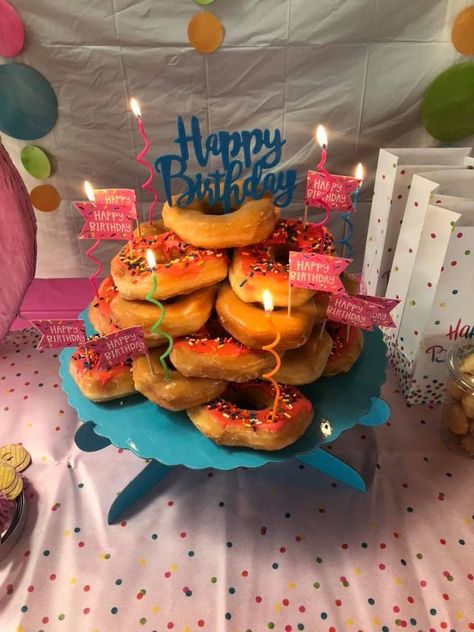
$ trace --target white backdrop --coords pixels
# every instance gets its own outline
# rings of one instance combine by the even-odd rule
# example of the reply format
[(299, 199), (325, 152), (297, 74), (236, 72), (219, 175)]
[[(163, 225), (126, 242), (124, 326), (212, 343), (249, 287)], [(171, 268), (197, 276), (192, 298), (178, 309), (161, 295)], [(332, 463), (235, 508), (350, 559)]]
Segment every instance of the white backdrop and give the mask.
[[(84, 276), (90, 268), (84, 256), (87, 243), (76, 242), (82, 220), (69, 201), (84, 198), (80, 185), (86, 177), (98, 188), (107, 186), (138, 187), (146, 174), (133, 158), (142, 145), (133, 116), (128, 113), (128, 98), (133, 95), (141, 101), (145, 125), (153, 144), (150, 158), (174, 149), (175, 115), (199, 115), (203, 133), (223, 128), (280, 127), (288, 141), (284, 149), (285, 166), (298, 169), (300, 183), (319, 156), (312, 135), (316, 123), (326, 124), (330, 135), (328, 167), (335, 173), (350, 173), (360, 159), (373, 175), (379, 146), (428, 146), (438, 144), (422, 128), (419, 121), (420, 98), (428, 84), (443, 70), (461, 58), (450, 42), (451, 25), (458, 13), (472, 2), (465, 0), (217, 0), (207, 8), (220, 18), (225, 28), (224, 46), (217, 52), (203, 57), (187, 44), (187, 22), (200, 8), (191, 0), (10, 0), (22, 17), (27, 31), (24, 52), (15, 59), (35, 67), (52, 83), (59, 101), (59, 119), (52, 133), (35, 143), (47, 149), (55, 160), (55, 175), (48, 181), (56, 186), (64, 199), (58, 212), (37, 213), (39, 249), (37, 276)], [(364, 244), (371, 190), (370, 178), (361, 195), (363, 203), (356, 218), (355, 255), (360, 263)], [(16, 164), (20, 165), (19, 152), (26, 143), (2, 137)], [(288, 213), (301, 213), (302, 184)], [(100, 247), (105, 261), (118, 244), (111, 242)], [(39, 183), (19, 168), (29, 188)], [(332, 223), (337, 238), (341, 237), (340, 217)]]

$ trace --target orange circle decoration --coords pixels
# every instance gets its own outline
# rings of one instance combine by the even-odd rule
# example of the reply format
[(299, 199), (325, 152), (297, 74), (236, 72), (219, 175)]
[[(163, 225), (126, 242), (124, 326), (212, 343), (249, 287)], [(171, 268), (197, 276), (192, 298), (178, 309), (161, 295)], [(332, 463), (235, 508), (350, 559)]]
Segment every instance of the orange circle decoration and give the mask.
[(54, 186), (47, 184), (43, 185), (40, 185), (31, 190), (30, 197), (32, 205), (39, 211), (48, 212), (56, 210), (61, 202), (61, 198), (57, 190)]
[(457, 51), (465, 55), (470, 56), (474, 55), (474, 6), (470, 6), (464, 10), (457, 16), (452, 29), (452, 42)]
[(207, 12), (201, 12), (194, 15), (191, 19), (188, 25), (188, 38), (192, 46), (200, 53), (211, 53), (218, 49), (222, 44), (224, 37), (224, 29), (222, 23), (214, 14)]

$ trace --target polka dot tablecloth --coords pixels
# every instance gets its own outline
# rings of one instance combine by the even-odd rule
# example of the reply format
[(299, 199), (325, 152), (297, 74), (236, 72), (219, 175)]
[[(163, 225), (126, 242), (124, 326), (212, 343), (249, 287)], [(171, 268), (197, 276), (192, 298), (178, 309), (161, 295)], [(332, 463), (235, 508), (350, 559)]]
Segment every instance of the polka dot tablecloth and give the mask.
[(29, 516), (23, 537), (0, 566), (0, 632), (202, 632), (361, 632), (393, 632), (401, 629), (426, 632), (466, 632), (474, 629), (474, 516), (472, 462), (447, 451), (438, 435), (439, 410), (422, 407), (407, 408), (398, 393), (391, 372), (383, 394), (392, 407), (392, 422), (375, 430), (354, 427), (330, 448), (359, 468), (369, 481), (369, 491), (363, 495), (295, 461), (253, 470), (222, 471), (176, 469), (118, 525), (106, 526), (107, 511), (114, 497), (145, 464), (132, 454), (111, 446), (98, 453), (81, 453), (72, 440), (79, 423), (59, 387), (57, 355), (52, 351), (35, 352), (36, 335), (30, 331), (13, 333), (0, 348), (0, 443), (23, 441), (33, 455), (33, 465), (26, 471)]

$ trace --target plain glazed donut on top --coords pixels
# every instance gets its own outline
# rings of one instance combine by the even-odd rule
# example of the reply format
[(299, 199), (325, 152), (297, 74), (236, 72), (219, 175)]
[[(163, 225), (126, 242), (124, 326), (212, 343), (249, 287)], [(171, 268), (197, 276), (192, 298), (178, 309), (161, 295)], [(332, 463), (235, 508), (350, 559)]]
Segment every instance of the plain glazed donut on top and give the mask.
[(111, 301), (119, 294), (111, 276), (104, 278), (97, 291), (97, 295), (89, 305), (88, 314), (89, 319), (95, 331), (102, 335), (107, 335), (117, 331), (118, 329), (111, 316)]
[(224, 251), (197, 248), (180, 240), (174, 233), (168, 232), (152, 236), (147, 236), (130, 242), (111, 260), (111, 273), (116, 286), (123, 298), (130, 300), (144, 300), (152, 288), (152, 272), (147, 262), (146, 255), (148, 249), (153, 251), (157, 264), (154, 270), (157, 282), (157, 288), (153, 297), (159, 300), (191, 292), (214, 284), (226, 277), (228, 260)]
[(146, 356), (138, 356), (134, 358), (132, 370), (133, 380), (136, 390), (141, 393), (152, 402), (168, 410), (179, 411), (205, 403), (212, 400), (221, 395), (228, 383), (222, 380), (214, 380), (197, 377), (186, 377), (174, 369), (169, 369), (169, 380), (165, 375), (159, 359), (161, 351), (157, 350), (152, 350), (149, 355), (153, 371), (152, 373)]
[[(200, 329), (207, 321), (213, 308), (218, 286), (214, 285), (162, 302), (165, 309), (164, 318), (160, 326), (160, 330), (165, 332), (174, 338), (192, 333)], [(127, 300), (117, 295), (110, 304), (110, 310), (113, 320), (120, 329), (125, 329), (130, 327), (141, 326), (147, 346), (154, 347), (167, 344), (167, 338), (157, 333), (152, 332), (151, 329), (161, 314), (161, 310), (152, 303), (145, 301), (133, 301)]]
[(199, 331), (186, 337), (175, 339), (170, 358), (173, 364), (182, 374), (189, 377), (196, 376), (237, 382), (241, 382), (260, 377), (274, 366), (275, 361), (272, 355), (265, 351), (249, 348), (230, 336), (217, 321), (210, 321)]
[(322, 374), (332, 350), (333, 342), (331, 337), (325, 330), (321, 331), (322, 325), (316, 325), (307, 343), (298, 349), (287, 351), (282, 359), (281, 367), (275, 377), (278, 382), (294, 385), (302, 385), (309, 384), (317, 380)]
[[(229, 280), (235, 293), (245, 302), (262, 302), (263, 289), (267, 289), (271, 292), (275, 306), (288, 306), (288, 293), (289, 271), (288, 255), (289, 251), (305, 252), (311, 254), (334, 254), (335, 250), (332, 235), (326, 227), (320, 227), (314, 224), (304, 224), (301, 220), (285, 219), (279, 220), (271, 235), (263, 242), (235, 250), (229, 272)], [(293, 287), (291, 291), (291, 304), (296, 307), (306, 302), (315, 294), (315, 290)], [(323, 251), (321, 251), (321, 241), (323, 241)]]
[(277, 328), (281, 335), (281, 341), (277, 347), (279, 351), (300, 347), (306, 343), (316, 322), (318, 323), (324, 320), (327, 307), (327, 297), (323, 302), (316, 304), (313, 299), (301, 306), (293, 309), (289, 317), (286, 308), (273, 310), (270, 319), (263, 309), (258, 306), (243, 302), (234, 292), (229, 284), (225, 281), (220, 288), (216, 302), (216, 309), (219, 320), (224, 328), (235, 338), (247, 346), (257, 349), (274, 342)]
[(278, 405), (276, 419), (272, 421), (272, 411), (274, 399), (273, 385), (263, 381), (252, 381), (239, 384), (231, 384), (221, 397), (204, 405), (186, 411), (195, 426), (206, 436), (221, 445), (239, 446), (268, 451), (281, 449), (293, 443), (305, 433), (313, 418), (312, 404), (293, 386), (281, 385), (281, 395)]
[(326, 328), (333, 341), (333, 347), (323, 372), (323, 377), (331, 377), (339, 374), (348, 372), (358, 359), (362, 351), (364, 343), (364, 338), (361, 330), (355, 327), (349, 327), (349, 334), (347, 338), (348, 326), (330, 321), (326, 322)]
[(240, 207), (228, 213), (224, 213), (218, 208), (212, 208), (204, 201), (195, 201), (191, 204), (183, 208), (176, 205), (177, 196), (173, 196), (173, 205), (169, 206), (166, 201), (163, 207), (162, 214), (166, 226), (184, 240), (202, 248), (224, 248), (239, 247), (257, 243), (267, 238), (272, 231), (279, 217), (279, 209), (274, 206), (271, 195), (266, 194), (260, 199), (246, 199)]

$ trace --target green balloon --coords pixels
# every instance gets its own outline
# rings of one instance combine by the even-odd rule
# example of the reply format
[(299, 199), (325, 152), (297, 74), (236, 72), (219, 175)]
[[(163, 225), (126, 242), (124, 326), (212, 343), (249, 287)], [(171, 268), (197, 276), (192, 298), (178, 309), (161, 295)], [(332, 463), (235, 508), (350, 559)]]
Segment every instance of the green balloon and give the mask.
[(23, 148), (21, 152), (21, 161), (26, 171), (36, 178), (41, 179), (45, 179), (49, 177), (51, 173), (51, 164), (48, 156), (43, 149), (34, 145), (28, 145)]
[(474, 62), (465, 62), (453, 66), (440, 74), (431, 84), (425, 92), (421, 105), (421, 116), (423, 127), (435, 138), (447, 142), (457, 141), (474, 134)]
[(215, 1), (213, 0), (194, 0), (195, 3), (199, 5), (206, 5), (210, 4)]

